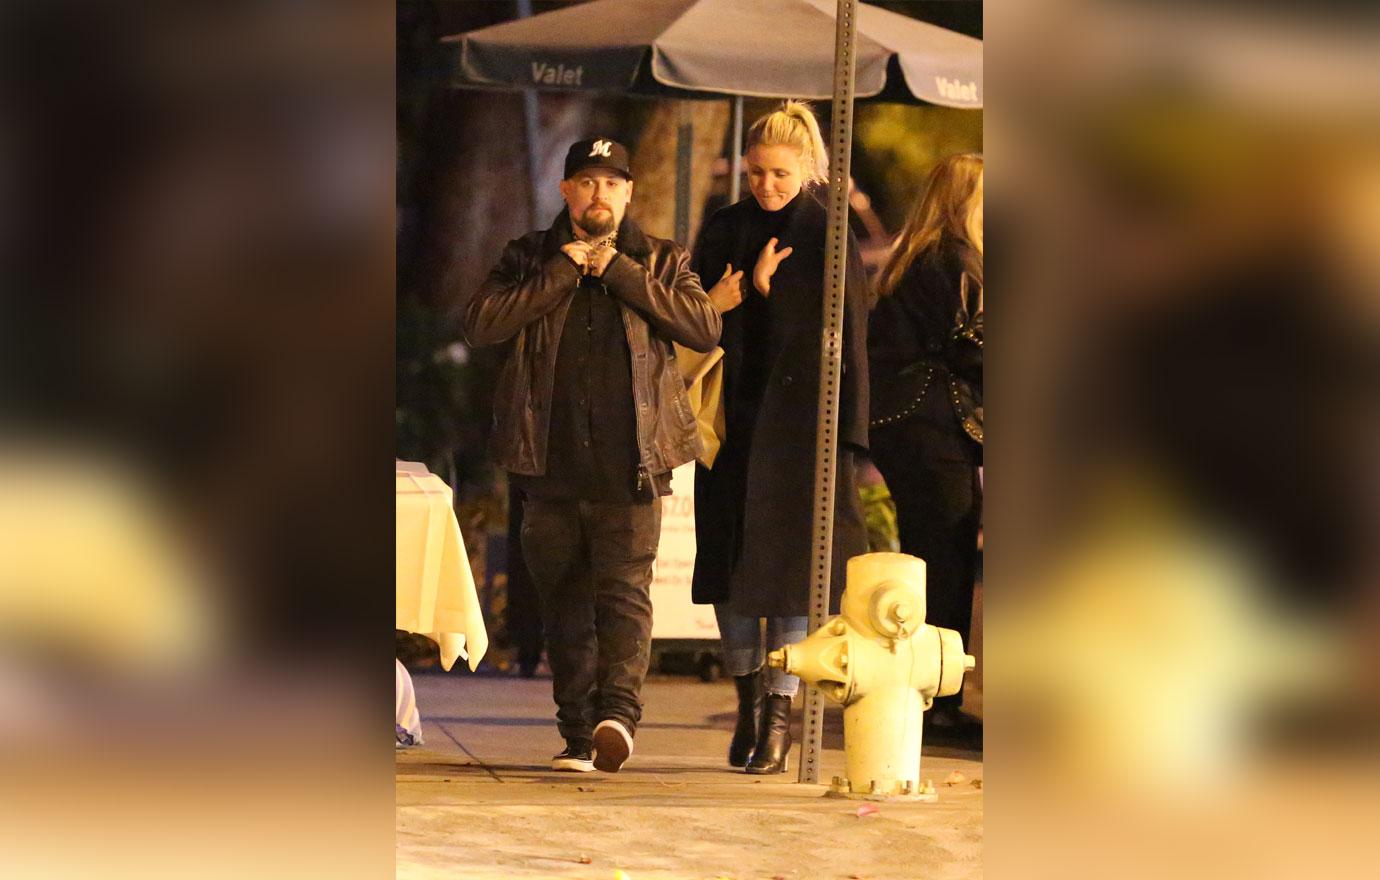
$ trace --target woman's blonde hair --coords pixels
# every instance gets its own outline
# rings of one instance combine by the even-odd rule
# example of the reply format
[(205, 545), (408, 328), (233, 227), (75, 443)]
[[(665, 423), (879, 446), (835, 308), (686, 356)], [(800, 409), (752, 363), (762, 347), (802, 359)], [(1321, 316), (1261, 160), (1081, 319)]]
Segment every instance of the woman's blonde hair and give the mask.
[(760, 117), (751, 126), (747, 134), (745, 152), (755, 146), (790, 146), (800, 151), (803, 177), (807, 186), (825, 182), (828, 178), (828, 158), (818, 122), (809, 105), (803, 102), (787, 100), (782, 108)]
[(930, 173), (924, 194), (915, 206), (879, 277), (877, 288), (882, 297), (892, 293), (916, 258), (943, 242), (953, 245), (959, 250), (966, 271), (981, 286), (983, 255), (983, 158), (974, 154), (958, 154), (943, 159)]

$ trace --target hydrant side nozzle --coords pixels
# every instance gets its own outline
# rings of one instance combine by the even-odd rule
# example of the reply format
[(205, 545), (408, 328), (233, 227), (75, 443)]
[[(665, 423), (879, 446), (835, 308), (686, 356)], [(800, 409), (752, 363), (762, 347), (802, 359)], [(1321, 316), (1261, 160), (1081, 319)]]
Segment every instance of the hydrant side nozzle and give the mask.
[(968, 654), (964, 654), (964, 664), (965, 672), (970, 672), (974, 671), (976, 664), (976, 659), (974, 655)]
[(767, 659), (767, 665), (772, 668), (782, 669), (783, 670), (787, 669), (787, 648), (782, 648), (769, 652)]

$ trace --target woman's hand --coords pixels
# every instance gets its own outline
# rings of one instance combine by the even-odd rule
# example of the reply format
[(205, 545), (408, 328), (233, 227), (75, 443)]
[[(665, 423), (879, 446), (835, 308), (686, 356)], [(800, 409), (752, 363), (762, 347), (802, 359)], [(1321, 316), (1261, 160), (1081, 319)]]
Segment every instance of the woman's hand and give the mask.
[(734, 272), (731, 263), (727, 265), (723, 275), (719, 280), (708, 292), (711, 303), (720, 314), (726, 313), (741, 304), (742, 300), (741, 281), (744, 274), (743, 270)]
[(779, 251), (775, 248), (779, 240), (773, 236), (766, 244), (760, 254), (754, 269), (753, 282), (757, 290), (765, 296), (770, 294), (770, 282), (781, 262), (792, 253), (793, 247), (787, 246)]

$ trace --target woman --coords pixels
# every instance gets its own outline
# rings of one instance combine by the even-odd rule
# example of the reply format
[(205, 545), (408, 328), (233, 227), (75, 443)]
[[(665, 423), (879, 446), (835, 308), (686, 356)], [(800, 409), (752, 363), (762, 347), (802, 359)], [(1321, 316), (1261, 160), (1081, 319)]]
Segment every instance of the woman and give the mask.
[[(928, 184), (877, 281), (879, 299), (871, 316), (868, 341), (871, 376), (871, 455), (895, 499), (901, 550), (927, 561), (927, 623), (958, 631), (968, 643), (974, 589), (981, 492), (978, 481), (982, 435), (983, 159), (973, 155), (956, 155), (943, 160), (930, 174)], [(932, 725), (951, 726), (959, 720), (960, 695), (937, 700), (929, 715)]]
[[(745, 159), (751, 196), (714, 214), (700, 235), (693, 266), (703, 279), (716, 279), (709, 296), (723, 317), (725, 432), (713, 469), (697, 468), (695, 485), (697, 548), (693, 585), (694, 602), (714, 604), (729, 673), (733, 674), (739, 697), (738, 721), (729, 751), (729, 763), (756, 775), (787, 771), (790, 708), (800, 681), (777, 669), (764, 672), (763, 618), (767, 651), (801, 640), (806, 634), (812, 548), (815, 444), (821, 333), (826, 210), (810, 191), (826, 179), (827, 158), (817, 122), (807, 105), (787, 101), (783, 108), (758, 119), (749, 129)], [(833, 593), (841, 593), (847, 558), (866, 551), (866, 533), (853, 474), (853, 450), (865, 450), (867, 437), (866, 279), (852, 241), (846, 277), (842, 391), (833, 552)]]

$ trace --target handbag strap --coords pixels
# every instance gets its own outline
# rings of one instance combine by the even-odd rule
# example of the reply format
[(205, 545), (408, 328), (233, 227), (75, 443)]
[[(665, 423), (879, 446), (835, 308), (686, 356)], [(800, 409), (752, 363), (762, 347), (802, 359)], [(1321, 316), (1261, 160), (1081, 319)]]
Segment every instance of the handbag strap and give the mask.
[[(975, 303), (970, 304), (971, 294), (970, 275), (966, 270), (961, 273), (960, 280), (960, 308), (958, 325), (962, 327), (967, 325), (973, 313), (982, 314), (984, 309), (983, 300), (983, 283), (976, 283), (976, 292)], [(971, 307), (975, 305), (975, 310)]]

